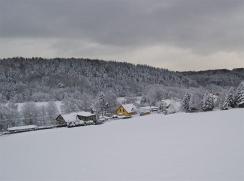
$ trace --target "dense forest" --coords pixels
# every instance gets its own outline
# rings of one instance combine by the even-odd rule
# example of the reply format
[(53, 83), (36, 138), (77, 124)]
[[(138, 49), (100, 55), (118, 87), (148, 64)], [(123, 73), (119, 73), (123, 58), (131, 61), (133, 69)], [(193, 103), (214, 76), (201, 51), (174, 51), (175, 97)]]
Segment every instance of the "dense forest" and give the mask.
[(97, 60), (70, 58), (56, 58), (52, 59), (34, 58), (29, 58), (15, 57), (17, 58), (0, 59), (0, 102), (7, 102), (45, 101), (56, 100), (63, 100), (67, 95), (78, 94), (86, 94), (94, 96), (101, 91), (111, 91), (117, 96), (141, 96), (153, 85), (158, 85), (166, 87), (185, 88), (196, 88), (203, 87), (208, 89), (223, 87), (237, 86), (244, 78), (244, 69), (224, 70), (219, 70), (196, 72), (175, 72), (164, 69), (156, 68), (145, 65), (136, 65), (128, 63), (116, 62)]
[(228, 86), (237, 86), (243, 79), (244, 81), (244, 68), (236, 68), (238, 69), (229, 70), (225, 69), (213, 70), (202, 71), (194, 72), (182, 72), (183, 75), (192, 80), (197, 82), (197, 84), (203, 86), (203, 87), (207, 87), (209, 85), (214, 85), (223, 87)]
[(181, 87), (185, 87), (198, 86), (195, 82), (179, 73), (173, 72), (163, 69), (155, 68), (143, 65), (135, 65), (127, 63), (109, 62), (97, 60), (81, 59), (69, 58), (71, 59), (63, 59), (57, 58), (53, 59), (31, 58), (9, 58), (9, 59), (0, 59), (0, 92), (2, 101), (11, 101), (16, 102), (35, 101), (62, 100), (66, 94), (71, 94), (75, 91), (95, 95), (100, 91), (112, 90), (117, 96), (134, 95), (141, 95), (147, 86), (157, 84), (166, 86)]

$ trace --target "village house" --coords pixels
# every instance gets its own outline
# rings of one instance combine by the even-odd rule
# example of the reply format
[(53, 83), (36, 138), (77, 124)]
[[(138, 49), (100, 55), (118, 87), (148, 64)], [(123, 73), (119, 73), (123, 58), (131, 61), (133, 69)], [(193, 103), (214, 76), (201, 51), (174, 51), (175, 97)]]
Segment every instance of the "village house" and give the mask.
[(95, 114), (93, 114), (89, 112), (86, 112), (83, 111), (79, 112), (74, 112), (66, 114), (61, 114), (56, 118), (57, 124), (57, 125), (63, 127), (61, 126), (66, 126), (67, 124), (71, 122), (84, 121), (85, 123), (89, 121), (93, 121), (95, 123), (97, 119)]
[(120, 116), (131, 116), (135, 114), (136, 114), (136, 106), (132, 104), (123, 104), (116, 109), (116, 114)]

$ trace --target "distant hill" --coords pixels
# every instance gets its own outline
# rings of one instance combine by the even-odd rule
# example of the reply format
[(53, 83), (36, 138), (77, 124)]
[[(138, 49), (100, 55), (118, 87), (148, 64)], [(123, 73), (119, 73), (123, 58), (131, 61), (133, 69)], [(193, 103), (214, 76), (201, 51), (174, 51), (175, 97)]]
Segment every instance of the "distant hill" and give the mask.
[(144, 65), (136, 65), (128, 63), (86, 59), (80, 58), (56, 58), (52, 59), (15, 57), (15, 58), (0, 59), (0, 100), (1, 102), (10, 100), (16, 102), (35, 101), (62, 100), (66, 94), (84, 94), (95, 95), (100, 91), (111, 91), (118, 96), (133, 95), (140, 95), (149, 87), (156, 84), (168, 87), (183, 88), (206, 86), (212, 84), (219, 86), (236, 86), (242, 80), (244, 80), (244, 69), (224, 70), (215, 70), (195, 72), (176, 72)]
[(213, 70), (191, 72), (193, 71), (186, 72), (182, 72), (182, 73), (185, 77), (194, 81), (199, 85), (203, 86), (204, 87), (210, 84), (212, 84), (220, 86), (237, 86), (243, 79), (244, 81), (244, 68), (240, 68), (238, 69), (229, 70), (225, 69)]

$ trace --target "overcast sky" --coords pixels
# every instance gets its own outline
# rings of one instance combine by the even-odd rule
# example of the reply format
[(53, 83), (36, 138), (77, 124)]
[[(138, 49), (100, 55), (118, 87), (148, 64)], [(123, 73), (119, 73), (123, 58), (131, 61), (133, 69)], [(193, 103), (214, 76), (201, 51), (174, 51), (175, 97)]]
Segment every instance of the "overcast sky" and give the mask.
[(0, 0), (0, 57), (7, 57), (20, 56), (29, 57), (33, 56), (50, 57), (84, 57), (123, 61), (134, 63), (146, 64), (173, 70), (197, 70), (223, 68), (244, 67), (244, 0)]

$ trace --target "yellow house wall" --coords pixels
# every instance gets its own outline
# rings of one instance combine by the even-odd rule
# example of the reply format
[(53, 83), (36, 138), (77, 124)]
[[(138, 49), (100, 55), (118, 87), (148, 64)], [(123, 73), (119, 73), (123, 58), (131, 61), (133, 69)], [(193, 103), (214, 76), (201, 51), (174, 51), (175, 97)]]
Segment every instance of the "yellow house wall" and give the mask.
[(131, 116), (132, 114), (127, 112), (123, 107), (124, 106), (120, 106), (116, 111), (117, 116), (118, 115)]

